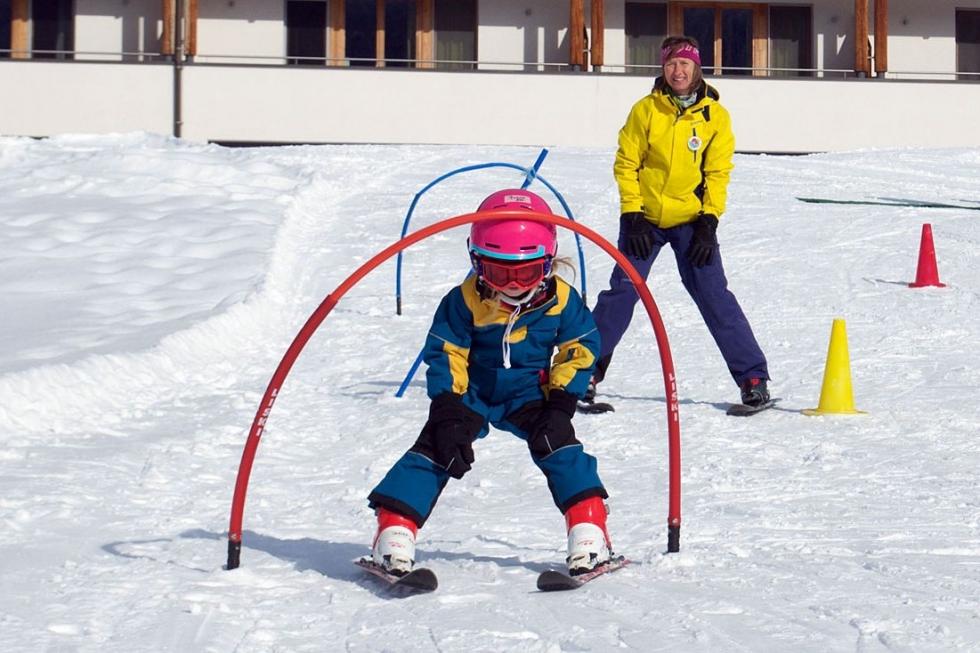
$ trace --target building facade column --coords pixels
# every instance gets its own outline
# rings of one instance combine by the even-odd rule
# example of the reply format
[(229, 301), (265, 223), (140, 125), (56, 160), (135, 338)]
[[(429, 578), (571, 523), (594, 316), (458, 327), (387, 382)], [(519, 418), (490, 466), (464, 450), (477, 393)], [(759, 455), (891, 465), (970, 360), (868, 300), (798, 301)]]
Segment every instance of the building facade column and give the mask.
[(584, 13), (583, 0), (570, 0), (570, 8), (569, 31), (568, 41), (569, 45), (569, 54), (568, 63), (573, 70), (582, 70), (585, 62), (585, 47), (583, 35), (584, 29)]
[(346, 31), (345, 24), (346, 18), (344, 0), (328, 0), (327, 12), (328, 16), (328, 54), (326, 62), (328, 66), (346, 66)]
[(604, 0), (591, 0), (591, 32), (590, 55), (592, 70), (599, 72), (604, 64)]
[(160, 53), (164, 55), (174, 55), (174, 30), (175, 8), (174, 0), (161, 0), (161, 11), (162, 27), (160, 41)]
[(185, 56), (192, 58), (197, 55), (198, 46), (197, 39), (197, 33), (199, 10), (199, 0), (185, 0), (187, 4), (184, 14), (184, 20), (186, 27), (186, 32), (184, 41), (185, 45)]
[(870, 76), (871, 70), (870, 64), (869, 37), (868, 8), (868, 0), (855, 0), (855, 14), (854, 37), (855, 55), (854, 70), (860, 78)]
[(434, 68), (435, 51), (434, 40), (434, 0), (417, 0), (416, 54), (416, 68)]
[(874, 10), (875, 12), (874, 67), (876, 76), (884, 77), (888, 69), (888, 0), (875, 0)]

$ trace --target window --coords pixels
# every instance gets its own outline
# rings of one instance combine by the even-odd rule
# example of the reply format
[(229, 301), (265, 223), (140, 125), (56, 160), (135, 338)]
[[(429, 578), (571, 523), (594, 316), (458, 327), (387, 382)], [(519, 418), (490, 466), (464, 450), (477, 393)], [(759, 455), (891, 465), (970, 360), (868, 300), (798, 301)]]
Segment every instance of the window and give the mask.
[(980, 57), (980, 11), (974, 10), (957, 10), (955, 19), (956, 61), (956, 69), (958, 73), (975, 73), (971, 74), (958, 75), (958, 79), (971, 79), (980, 81)]
[(726, 75), (750, 75), (752, 66), (752, 21), (753, 11), (749, 9), (721, 9), (722, 35), (722, 62), (724, 66), (722, 73)]
[(768, 5), (760, 3), (708, 2), (672, 2), (668, 26), (672, 33), (682, 33), (695, 38), (699, 41), (702, 64), (706, 74), (747, 75), (760, 74), (760, 70), (768, 67), (767, 38)]
[[(432, 68), (432, 58), (464, 62), (458, 65), (442, 64), (443, 68), (474, 68), (476, 55), (477, 0), (326, 0), (328, 21), (323, 19), (323, 10), (318, 8), (314, 18), (298, 13), (295, 21), (296, 29), (295, 48), (290, 49), (289, 56), (297, 56), (301, 50), (315, 57), (322, 57), (323, 43), (326, 39), (332, 66), (339, 63), (351, 66), (417, 67)], [(313, 23), (308, 39), (302, 36), (299, 29)], [(307, 41), (314, 50), (306, 51), (299, 44)], [(313, 5), (318, 3), (309, 0), (296, 5)]]
[(437, 67), (443, 69), (475, 69), (476, 54), (476, 33), (477, 15), (476, 0), (435, 0), (435, 58), (441, 62), (450, 61), (466, 62), (457, 64), (439, 63)]
[(349, 59), (350, 66), (376, 66), (376, 40), (377, 12), (375, 0), (345, 0), (345, 56)]
[(11, 4), (10, 0), (0, 0), (0, 58), (9, 58), (11, 53), (2, 51), (11, 49)]
[(650, 69), (644, 67), (658, 65), (660, 44), (667, 35), (667, 5), (660, 3), (627, 2), (625, 6), (626, 60), (626, 72), (650, 74)]
[(384, 51), (385, 65), (395, 67), (410, 67), (415, 57), (416, 5), (415, 0), (385, 0)]
[[(385, 66), (398, 67), (407, 67), (412, 65), (415, 58), (416, 0), (383, 0), (380, 4), (374, 0), (345, 0), (345, 54), (351, 66), (376, 66), (381, 58)], [(379, 29), (383, 29), (383, 51), (379, 53)], [(383, 25), (379, 24), (379, 11), (383, 12)]]
[(417, 4), (415, 0), (344, 0), (344, 24), (345, 54), (351, 66), (378, 66), (379, 62), (388, 67), (412, 67), (416, 59)]
[[(778, 69), (812, 69), (813, 65), (811, 41), (812, 8), (804, 6), (771, 6), (769, 14), (770, 67)], [(814, 72), (800, 71), (776, 70), (769, 73), (773, 76), (812, 76)]]
[(32, 42), (33, 58), (47, 58), (68, 59), (72, 58), (73, 42), (73, 23), (72, 0), (50, 0), (46, 2), (31, 2), (31, 22), (33, 29)]
[(289, 0), (286, 7), (287, 53), (287, 63), (293, 65), (324, 65), (326, 54), (326, 32), (327, 4), (321, 0)]
[(700, 46), (700, 55), (702, 67), (706, 73), (710, 73), (715, 64), (714, 57), (715, 25), (715, 8), (692, 7), (683, 9), (683, 34), (695, 38)]

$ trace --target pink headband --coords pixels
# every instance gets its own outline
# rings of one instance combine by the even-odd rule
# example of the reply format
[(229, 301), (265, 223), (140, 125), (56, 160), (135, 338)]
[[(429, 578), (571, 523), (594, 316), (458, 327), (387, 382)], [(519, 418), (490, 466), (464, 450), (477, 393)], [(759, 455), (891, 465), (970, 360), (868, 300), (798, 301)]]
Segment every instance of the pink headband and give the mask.
[(673, 58), (683, 58), (688, 59), (700, 66), (701, 62), (699, 51), (695, 46), (689, 43), (683, 43), (673, 46), (668, 46), (662, 49), (661, 58), (663, 65)]

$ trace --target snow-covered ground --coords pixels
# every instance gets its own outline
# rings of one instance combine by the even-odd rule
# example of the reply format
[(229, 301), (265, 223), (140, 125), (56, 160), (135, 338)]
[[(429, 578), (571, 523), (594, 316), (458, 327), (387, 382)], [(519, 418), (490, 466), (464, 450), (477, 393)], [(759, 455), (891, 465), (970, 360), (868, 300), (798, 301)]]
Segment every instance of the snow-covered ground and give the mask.
[[(404, 315), (395, 316), (393, 259), (350, 290), (311, 340), (286, 381), (258, 450), (245, 511), (242, 567), (225, 571), (229, 509), (242, 448), (261, 395), (286, 347), (319, 302), (361, 264), (397, 238), (411, 199), (427, 182), (460, 166), (497, 161), (531, 165), (539, 149), (413, 146), (344, 146), (226, 149), (141, 134), (0, 140), (0, 650), (7, 651), (681, 651), (980, 651), (980, 265), (980, 150), (872, 151), (799, 157), (737, 157), (728, 210), (719, 232), (729, 279), (769, 359), (778, 408), (745, 420), (723, 414), (737, 392), (666, 251), (649, 280), (670, 338), (680, 394), (684, 501), (680, 554), (666, 554), (667, 448), (663, 382), (652, 328), (640, 308), (601, 389), (617, 412), (576, 418), (580, 437), (597, 457), (611, 497), (610, 535), (635, 564), (574, 593), (540, 594), (533, 587), (537, 573), (564, 561), (564, 525), (521, 441), (497, 431), (477, 445), (475, 470), (448, 487), (419, 540), (420, 560), (439, 574), (441, 586), (435, 594), (393, 599), (350, 563), (368, 552), (374, 524), (364, 496), (418, 433), (427, 408), (421, 372), (401, 399), (394, 396), (420, 346), (437, 300), (466, 272), (465, 228), (443, 232), (404, 253)], [(552, 150), (540, 172), (563, 193), (578, 220), (612, 239), (619, 213), (609, 150)], [(424, 195), (412, 228), (472, 210), (489, 191), (522, 183), (518, 172), (497, 168), (452, 177)], [(832, 321), (845, 318), (855, 403), (867, 415), (808, 417), (799, 413), (819, 401)], [(921, 225), (932, 223), (943, 288), (913, 289)], [(963, 209), (801, 203), (798, 196), (843, 199), (905, 198), (961, 204)], [(613, 262), (585, 240), (589, 303), (604, 286)], [(577, 260), (571, 232), (563, 231), (561, 251)]]

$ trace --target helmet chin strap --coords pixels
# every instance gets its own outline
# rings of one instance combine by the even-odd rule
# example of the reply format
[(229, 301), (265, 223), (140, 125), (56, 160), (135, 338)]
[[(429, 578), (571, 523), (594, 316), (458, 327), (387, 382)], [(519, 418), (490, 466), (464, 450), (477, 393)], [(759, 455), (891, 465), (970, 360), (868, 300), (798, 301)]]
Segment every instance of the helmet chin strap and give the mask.
[(532, 298), (538, 291), (541, 287), (540, 283), (526, 293), (518, 297), (513, 297), (501, 291), (497, 291), (501, 302), (513, 306), (521, 306)]
[(510, 353), (510, 336), (518, 318), (526, 304), (543, 288), (546, 287), (547, 276), (540, 283), (519, 297), (512, 297), (501, 291), (497, 290), (494, 291), (499, 301), (503, 304), (513, 307), (508, 319), (501, 342), (502, 350), (502, 359), (504, 368), (508, 370), (511, 366)]

